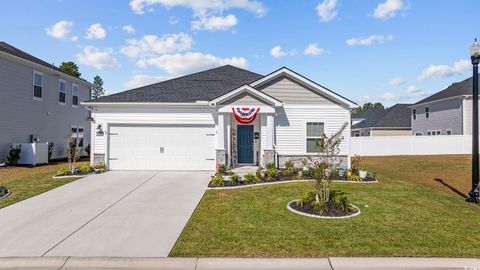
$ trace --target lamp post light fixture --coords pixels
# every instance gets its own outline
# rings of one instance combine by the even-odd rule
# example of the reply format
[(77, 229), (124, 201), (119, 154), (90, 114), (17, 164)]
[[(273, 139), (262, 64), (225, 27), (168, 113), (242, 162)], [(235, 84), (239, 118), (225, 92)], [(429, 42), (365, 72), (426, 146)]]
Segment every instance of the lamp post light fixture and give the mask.
[(472, 188), (468, 195), (470, 196), (466, 199), (468, 202), (479, 203), (479, 129), (478, 110), (479, 112), (478, 103), (478, 67), (480, 60), (480, 46), (477, 41), (477, 39), (475, 39), (474, 43), (470, 49), (471, 60), (473, 67), (473, 91), (472, 96), (473, 94), (472, 131)]

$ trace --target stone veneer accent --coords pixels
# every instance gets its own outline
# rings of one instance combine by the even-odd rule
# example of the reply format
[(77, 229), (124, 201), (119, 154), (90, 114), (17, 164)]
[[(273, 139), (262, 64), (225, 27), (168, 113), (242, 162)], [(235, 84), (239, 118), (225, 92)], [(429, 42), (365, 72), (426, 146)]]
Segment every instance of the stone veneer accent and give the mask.
[(105, 154), (93, 154), (94, 156), (93, 160), (94, 164), (94, 165), (99, 163), (101, 162), (105, 163)]
[(227, 155), (226, 150), (216, 150), (216, 161), (217, 167), (220, 163), (220, 165), (225, 164), (223, 165), (227, 165)]
[[(303, 161), (305, 160), (309, 161), (308, 156), (313, 161), (317, 161), (321, 162), (323, 158), (322, 156), (312, 156), (292, 155), (279, 155), (279, 167), (284, 169), (286, 161), (290, 161), (294, 163), (295, 167), (299, 167), (303, 166)], [(340, 166), (344, 168), (347, 168), (348, 164), (348, 156), (340, 156), (338, 157), (342, 159)]]
[(273, 150), (264, 150), (264, 152), (262, 158), (261, 167), (264, 168), (265, 168), (267, 164), (271, 163), (275, 163), (275, 151)]

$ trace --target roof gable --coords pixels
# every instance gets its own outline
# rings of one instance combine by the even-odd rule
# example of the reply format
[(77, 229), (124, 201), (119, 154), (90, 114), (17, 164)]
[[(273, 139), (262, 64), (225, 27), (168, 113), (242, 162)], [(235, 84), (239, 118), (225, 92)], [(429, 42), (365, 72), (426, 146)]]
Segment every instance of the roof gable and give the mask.
[[(219, 104), (225, 105), (225, 102), (229, 103), (228, 102), (236, 98), (241, 98), (246, 95), (251, 96), (255, 99), (262, 101), (267, 104), (274, 105), (272, 106), (278, 107), (282, 106), (282, 102), (262, 92), (247, 85), (244, 85), (240, 87), (221, 96), (214, 99), (210, 102), (210, 105), (214, 105)], [(241, 104), (244, 105), (249, 105), (247, 104)]]
[(284, 76), (302, 85), (307, 88), (316, 92), (321, 95), (322, 95), (339, 103), (347, 106), (350, 108), (355, 108), (359, 106), (354, 102), (313, 81), (285, 67), (283, 67), (249, 84), (254, 88), (258, 88), (267, 83), (280, 77)]
[(456, 97), (472, 95), (473, 81), (473, 76), (462, 81), (453, 83), (446, 88), (436, 93), (417, 102), (413, 106), (436, 101)]
[(365, 120), (356, 124), (352, 126), (353, 129), (364, 128), (411, 128), (411, 111), (408, 104), (397, 104), (385, 110), (376, 110), (372, 108), (368, 110), (363, 114), (359, 117), (356, 116), (352, 118), (365, 118)]

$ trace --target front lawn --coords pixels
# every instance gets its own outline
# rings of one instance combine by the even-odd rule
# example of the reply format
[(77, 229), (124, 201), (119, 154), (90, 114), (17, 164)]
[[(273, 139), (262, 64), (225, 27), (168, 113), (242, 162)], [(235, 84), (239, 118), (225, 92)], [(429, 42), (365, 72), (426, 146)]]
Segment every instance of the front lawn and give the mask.
[[(480, 257), (480, 249), (472, 247), (472, 243), (480, 243), (480, 234), (476, 233), (480, 216), (480, 207), (464, 202), (463, 198), (447, 188), (429, 186), (430, 179), (413, 180), (411, 175), (418, 171), (417, 178), (432, 178), (431, 169), (422, 170), (422, 165), (429, 164), (424, 161), (425, 157), (409, 157), (396, 164), (391, 164), (387, 158), (366, 161), (381, 182), (377, 184), (362, 184), (334, 183), (333, 187), (349, 193), (349, 199), (363, 211), (360, 216), (343, 220), (325, 220), (302, 217), (288, 211), (286, 207), (288, 202), (313, 189), (313, 183), (298, 183), (230, 190), (211, 190), (207, 191), (169, 256), (189, 256), (268, 257), (314, 257), (337, 256), (417, 256)], [(435, 178), (451, 180), (450, 170), (462, 170), (465, 157), (440, 158), (434, 162)]]
[[(48, 165), (45, 165), (33, 167), (4, 167), (0, 168), (0, 186), (4, 186), (10, 189), (12, 193), (10, 196), (0, 201), (0, 208), (4, 207), (39, 194), (65, 184), (80, 179), (78, 178), (53, 179), (52, 176), (59, 170), (67, 167), (67, 162), (53, 162)], [(88, 164), (88, 161), (82, 161), (76, 163), (79, 167), (84, 164)]]

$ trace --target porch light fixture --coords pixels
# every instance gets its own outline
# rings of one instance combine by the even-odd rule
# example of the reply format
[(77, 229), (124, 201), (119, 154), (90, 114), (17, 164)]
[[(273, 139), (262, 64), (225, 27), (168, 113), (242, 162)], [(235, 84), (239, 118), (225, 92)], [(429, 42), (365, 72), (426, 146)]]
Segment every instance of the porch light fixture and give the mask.
[(96, 133), (97, 136), (103, 136), (104, 134), (104, 132), (101, 124), (98, 124), (96, 128), (97, 132)]
[(468, 195), (467, 202), (479, 203), (479, 131), (478, 108), (478, 67), (480, 60), (480, 46), (475, 38), (474, 43), (470, 49), (471, 61), (473, 68), (473, 75), (472, 79), (473, 83), (473, 94), (472, 131), (472, 188)]

